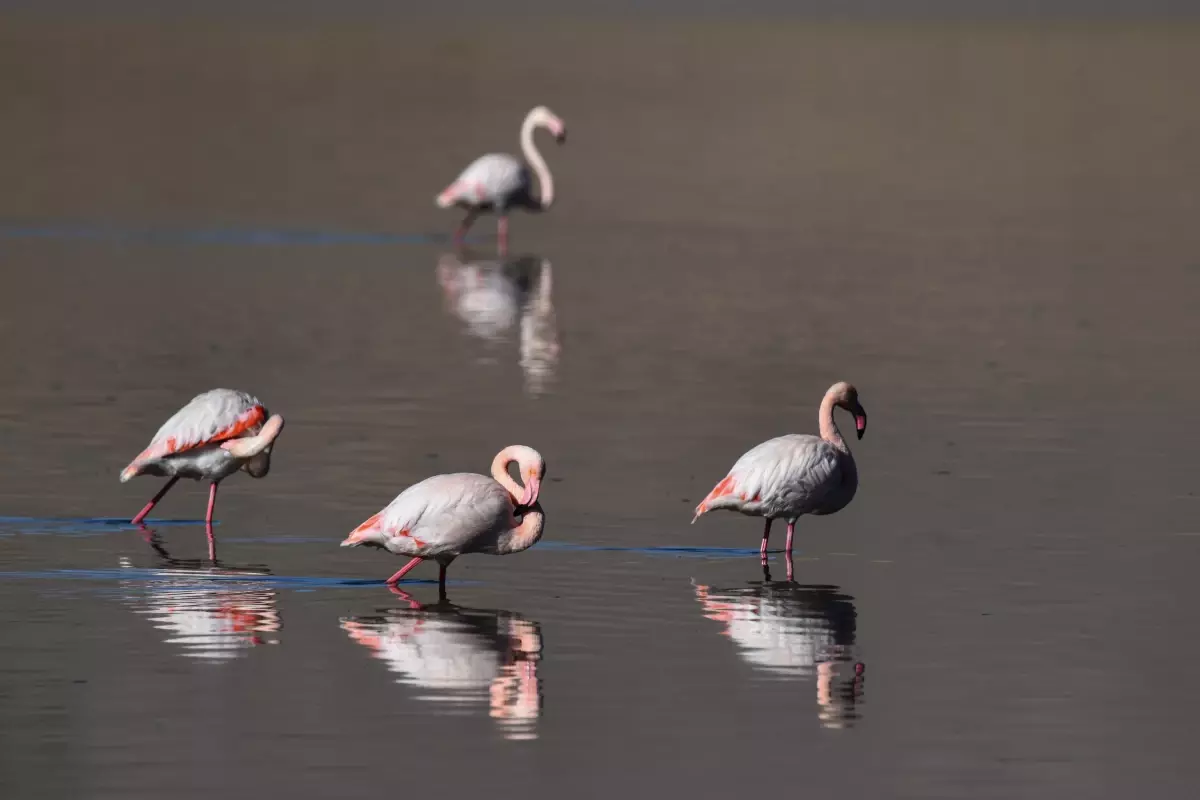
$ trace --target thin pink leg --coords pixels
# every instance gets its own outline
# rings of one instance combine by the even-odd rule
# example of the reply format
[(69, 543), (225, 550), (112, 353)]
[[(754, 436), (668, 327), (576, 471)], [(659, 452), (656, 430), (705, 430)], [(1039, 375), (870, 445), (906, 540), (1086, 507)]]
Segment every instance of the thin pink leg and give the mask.
[(207, 525), (211, 526), (218, 486), (218, 482), (212, 482), (210, 489), (210, 493), (205, 520)]
[(767, 557), (768, 540), (773, 519), (767, 517), (766, 521), (760, 549), (760, 555), (765, 563)]
[(466, 236), (476, 217), (475, 212), (468, 212), (467, 216), (461, 222), (454, 235), (454, 245), (461, 246)]
[[(216, 549), (215, 538), (211, 522), (207, 522), (206, 525), (206, 534), (208, 543), (209, 555), (210, 562), (216, 563)], [(217, 484), (213, 484), (214, 488)]]
[(508, 219), (506, 215), (502, 215), (498, 218), (497, 227), (499, 252), (502, 256), (507, 254), (508, 244)]
[(401, 578), (418, 564), (422, 562), (423, 558), (414, 558), (387, 580), (386, 583), (391, 586), (394, 586)]
[(788, 522), (787, 534), (785, 548), (785, 558), (787, 573), (787, 579), (790, 583), (794, 579), (792, 555), (792, 548), (795, 524), (797, 520), (793, 519)]
[(131, 520), (131, 524), (135, 525), (139, 525), (148, 514), (173, 486), (179, 480), (179, 476), (173, 476), (137, 515)]

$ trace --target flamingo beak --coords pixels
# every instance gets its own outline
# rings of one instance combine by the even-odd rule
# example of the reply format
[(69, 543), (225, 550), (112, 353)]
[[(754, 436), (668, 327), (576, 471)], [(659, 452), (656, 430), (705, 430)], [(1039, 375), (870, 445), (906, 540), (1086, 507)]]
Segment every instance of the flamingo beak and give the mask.
[(559, 128), (555, 135), (556, 142), (559, 144), (564, 144), (567, 139), (567, 132), (565, 126)]
[(860, 407), (856, 409), (855, 416), (856, 432), (858, 440), (861, 440), (865, 432), (867, 425), (867, 417), (865, 411)]
[(519, 506), (526, 507), (532, 506), (536, 502), (540, 488), (540, 480), (535, 476), (530, 476), (527, 480), (524, 489), (524, 493), (519, 503)]

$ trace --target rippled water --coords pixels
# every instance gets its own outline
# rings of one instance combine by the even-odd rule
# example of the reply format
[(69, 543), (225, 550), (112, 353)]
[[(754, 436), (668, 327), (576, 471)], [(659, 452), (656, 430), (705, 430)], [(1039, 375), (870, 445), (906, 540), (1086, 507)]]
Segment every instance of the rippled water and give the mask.
[[(0, 30), (1, 269), (0, 443), (0, 787), (5, 797), (377, 797), (381, 792), (579, 797), (761, 793), (854, 797), (1070, 797), (1191, 796), (1197, 693), (1187, 679), (1197, 546), (1195, 357), (1200, 261), (1195, 29), (667, 23), (474, 29), (250, 23), (52, 22), (11, 18)], [(519, 556), (460, 558), (440, 600), (433, 567), (418, 567), (394, 594), (382, 583), (401, 563), (383, 552), (338, 549), (340, 538), (406, 486), (435, 472), (484, 471), (500, 447), (533, 444), (548, 458), (545, 540)], [(800, 521), (793, 581), (777, 551), (760, 567), (756, 521), (717, 513), (689, 525), (693, 506), (747, 447), (781, 432), (814, 432), (821, 393), (839, 378), (857, 383), (872, 426), (854, 448), (862, 485), (840, 514)], [(141, 530), (126, 523), (161, 483), (116, 477), (170, 412), (214, 385), (251, 390), (289, 421), (264, 480), (237, 475), (222, 484), (211, 548), (203, 525), (204, 487), (179, 484)], [(511, 257), (497, 258), (485, 221), (467, 252), (452, 253), (433, 196), (473, 154), (514, 146), (522, 110), (540, 101), (569, 121), (570, 144), (547, 151), (563, 199), (547, 216), (513, 218)]]

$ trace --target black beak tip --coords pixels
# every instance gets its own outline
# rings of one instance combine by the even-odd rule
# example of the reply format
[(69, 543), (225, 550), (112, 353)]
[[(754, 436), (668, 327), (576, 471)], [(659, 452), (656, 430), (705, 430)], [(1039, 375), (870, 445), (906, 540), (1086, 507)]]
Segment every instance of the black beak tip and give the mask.
[(865, 428), (857, 428), (856, 430), (857, 440), (861, 440), (865, 432)]
[(556, 139), (559, 144), (564, 144), (567, 139), (567, 135), (565, 131), (556, 136)]

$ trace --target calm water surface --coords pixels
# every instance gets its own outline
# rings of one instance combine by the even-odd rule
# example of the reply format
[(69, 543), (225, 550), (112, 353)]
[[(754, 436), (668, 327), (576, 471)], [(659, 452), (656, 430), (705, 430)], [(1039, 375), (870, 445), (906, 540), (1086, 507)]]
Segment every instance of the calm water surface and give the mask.
[[(1200, 119), (1191, 80), (1200, 66), (1198, 29), (741, 24), (559, 25), (533, 30), (231, 24), (53, 23), (12, 18), (0, 30), (0, 246), (4, 284), (0, 297), (0, 787), (6, 797), (378, 797), (381, 792), (580, 797), (799, 793), (817, 797), (1127, 797), (1152, 785), (1158, 797), (1191, 797), (1196, 780), (1193, 610), (1200, 601), (1197, 453)], [(381, 583), (400, 563), (383, 553), (338, 549), (338, 540), (407, 485), (437, 471), (483, 471), (503, 445), (533, 444), (548, 458), (545, 541), (517, 557), (460, 559), (440, 604), (433, 569), (417, 568), (395, 596)], [(757, 521), (717, 514), (689, 526), (692, 507), (746, 448), (779, 432), (814, 432), (820, 395), (836, 379), (856, 382), (872, 423), (855, 449), (862, 487), (845, 512), (801, 522), (793, 583), (776, 553), (760, 568)], [(251, 390), (288, 420), (268, 478), (223, 483), (212, 555), (201, 523), (204, 487), (180, 485), (159, 507), (148, 532), (122, 525), (158, 487), (153, 478), (118, 484), (117, 473), (173, 410), (214, 385)], [(451, 253), (433, 196), (473, 155), (513, 147), (523, 110), (547, 102), (570, 123), (571, 143), (547, 152), (563, 199), (548, 216), (514, 218), (512, 258), (497, 259), (485, 223), (468, 253)]]

